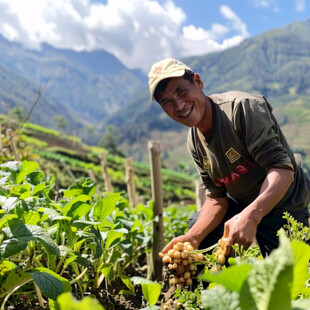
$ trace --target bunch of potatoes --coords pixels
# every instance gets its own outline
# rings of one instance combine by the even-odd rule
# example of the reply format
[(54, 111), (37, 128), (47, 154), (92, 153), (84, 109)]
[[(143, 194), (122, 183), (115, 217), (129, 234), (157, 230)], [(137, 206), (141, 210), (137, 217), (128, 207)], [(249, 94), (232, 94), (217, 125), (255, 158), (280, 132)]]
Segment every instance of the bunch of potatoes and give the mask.
[(215, 254), (217, 262), (221, 264), (221, 265), (225, 264), (226, 258), (226, 246), (227, 238), (221, 238), (218, 243), (219, 245), (220, 246), (216, 249)]
[(170, 249), (165, 255), (161, 251), (159, 254), (163, 262), (166, 266), (171, 272), (173, 276), (169, 281), (170, 286), (176, 285), (178, 288), (183, 289), (184, 286), (188, 286), (192, 285), (192, 281), (191, 276), (195, 275), (196, 269), (196, 265), (192, 264), (199, 261), (203, 261), (206, 257), (201, 253), (195, 253), (193, 247), (190, 242), (179, 242), (173, 245), (173, 249)]

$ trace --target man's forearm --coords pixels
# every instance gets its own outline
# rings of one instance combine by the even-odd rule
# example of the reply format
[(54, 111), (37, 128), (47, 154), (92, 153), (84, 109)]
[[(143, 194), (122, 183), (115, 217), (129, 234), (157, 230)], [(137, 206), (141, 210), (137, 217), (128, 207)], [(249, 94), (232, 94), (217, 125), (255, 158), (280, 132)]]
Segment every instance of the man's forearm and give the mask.
[(224, 217), (227, 211), (228, 206), (228, 202), (227, 198), (207, 198), (203, 205), (198, 218), (196, 222), (187, 233), (187, 234), (196, 239), (199, 243), (212, 231), (220, 224)]
[(259, 194), (257, 198), (246, 208), (241, 213), (247, 213), (250, 219), (254, 221), (258, 225), (262, 218), (270, 212), (274, 207), (283, 197), (287, 191), (294, 179), (294, 172), (290, 170), (277, 168), (272, 168), (268, 173), (263, 183)]

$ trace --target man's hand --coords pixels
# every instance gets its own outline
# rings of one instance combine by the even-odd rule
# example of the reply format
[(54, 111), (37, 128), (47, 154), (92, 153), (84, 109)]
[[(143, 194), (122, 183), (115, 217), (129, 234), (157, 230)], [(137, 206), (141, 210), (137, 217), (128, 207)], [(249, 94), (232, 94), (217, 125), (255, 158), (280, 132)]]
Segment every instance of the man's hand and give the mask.
[(232, 245), (236, 244), (243, 245), (244, 249), (249, 248), (253, 242), (255, 238), (257, 229), (257, 224), (249, 219), (247, 215), (241, 212), (230, 219), (224, 224), (224, 231), (223, 238), (227, 238), (224, 251), (224, 256), (228, 256), (230, 253)]
[(198, 249), (199, 244), (196, 239), (187, 234), (176, 237), (176, 238), (173, 239), (166, 245), (162, 251), (162, 253), (166, 254), (169, 250), (173, 248), (174, 244), (175, 244), (178, 242), (190, 242), (194, 248), (194, 249)]

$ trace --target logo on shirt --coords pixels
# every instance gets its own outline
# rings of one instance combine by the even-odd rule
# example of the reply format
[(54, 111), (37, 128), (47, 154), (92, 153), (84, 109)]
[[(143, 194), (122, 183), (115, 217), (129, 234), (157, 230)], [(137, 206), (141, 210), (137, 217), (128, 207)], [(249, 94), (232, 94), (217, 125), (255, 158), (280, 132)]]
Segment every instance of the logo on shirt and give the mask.
[(206, 171), (210, 170), (211, 166), (209, 158), (206, 156), (204, 156), (203, 159), (203, 170)]
[(228, 158), (230, 162), (231, 163), (232, 163), (238, 160), (241, 156), (235, 149), (231, 147), (225, 154)]

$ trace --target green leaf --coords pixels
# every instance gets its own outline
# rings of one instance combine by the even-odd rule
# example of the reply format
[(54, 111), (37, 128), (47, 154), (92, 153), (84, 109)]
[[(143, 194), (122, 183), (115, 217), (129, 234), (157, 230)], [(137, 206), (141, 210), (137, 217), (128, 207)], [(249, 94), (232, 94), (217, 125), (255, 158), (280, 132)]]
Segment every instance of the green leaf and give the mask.
[(34, 225), (35, 225), (40, 221), (40, 217), (41, 218), (39, 213), (31, 210), (28, 212), (24, 212), (24, 220), (25, 224)]
[(280, 246), (275, 250), (263, 261), (258, 260), (249, 273), (248, 279), (243, 286), (240, 295), (240, 304), (243, 310), (251, 309), (264, 310), (291, 310), (291, 287), (293, 279), (293, 269), (294, 259), (289, 239), (285, 235), (283, 229), (280, 234)]
[(131, 280), (130, 281), (130, 277), (123, 275), (120, 276), (120, 277), (122, 281), (131, 292), (134, 293), (134, 286)]
[(309, 310), (310, 308), (310, 300), (308, 299), (301, 299), (297, 300), (293, 300), (292, 303), (292, 310)]
[(28, 272), (32, 277), (34, 281), (38, 286), (44, 295), (49, 298), (54, 300), (62, 293), (71, 291), (71, 286), (68, 280), (62, 277), (50, 270), (46, 268), (40, 267), (42, 268), (35, 268)]
[(239, 292), (241, 291), (242, 286), (247, 278), (250, 271), (250, 270), (254, 267), (248, 264), (242, 264), (240, 265), (235, 265), (228, 268), (218, 273), (204, 273), (199, 279), (204, 281), (213, 282), (220, 284), (224, 286), (229, 290)]
[(5, 281), (0, 287), (0, 299), (1, 299), (17, 286), (20, 286), (27, 282), (31, 277), (30, 275), (18, 269), (14, 269), (9, 271)]
[(83, 192), (84, 191), (80, 188), (76, 188), (76, 189), (65, 190), (63, 193), (65, 198), (71, 198), (81, 195)]
[(85, 215), (89, 213), (92, 208), (92, 206), (86, 203), (82, 203), (78, 202), (73, 205), (67, 215), (72, 217), (73, 218), (80, 218)]
[(90, 201), (91, 199), (91, 197), (83, 194), (78, 196), (72, 200), (63, 207), (61, 211), (64, 216), (68, 215), (68, 214), (71, 209), (73, 205), (79, 202), (83, 202)]
[(3, 216), (0, 220), (0, 230), (3, 226), (7, 225), (10, 220), (18, 218), (19, 217), (15, 214), (7, 214)]
[(71, 293), (62, 293), (57, 299), (57, 304), (59, 305), (60, 309), (61, 310), (105, 310), (104, 308), (97, 300), (90, 297), (86, 297), (79, 301), (73, 297)]
[(115, 242), (113, 245), (113, 242), (121, 238), (124, 234), (124, 233), (112, 230), (108, 232), (106, 240), (105, 247), (107, 249), (111, 246), (115, 245)]
[(292, 249), (294, 257), (293, 279), (291, 299), (295, 299), (303, 290), (305, 288), (305, 284), (306, 280), (310, 277), (308, 269), (308, 263), (310, 259), (310, 246), (305, 243), (301, 241), (292, 241), (291, 244)]
[(59, 250), (57, 245), (53, 239), (49, 235), (47, 231), (41, 227), (34, 225), (26, 225), (18, 221), (14, 220), (9, 223), (9, 227), (4, 228), (3, 231), (5, 232), (6, 236), (3, 241), (0, 245), (0, 254), (2, 253), (3, 258), (9, 257), (18, 253), (26, 248), (28, 241), (35, 240), (41, 243), (45, 248), (48, 254), (53, 255), (59, 255)]
[(17, 176), (16, 181), (17, 184), (20, 184), (28, 174), (29, 174), (36, 171), (38, 168), (39, 170), (39, 166), (37, 162), (29, 161), (23, 161), (21, 167), (21, 169)]
[(97, 221), (102, 221), (106, 220), (106, 217), (112, 214), (112, 212), (116, 209), (116, 205), (117, 203), (121, 198), (120, 194), (118, 193), (113, 193), (106, 197), (106, 198), (98, 200), (94, 207), (93, 212), (94, 220)]
[(142, 292), (144, 297), (150, 306), (154, 305), (157, 303), (161, 290), (161, 284), (151, 281), (141, 277), (132, 277), (131, 279), (135, 286), (136, 285), (141, 285), (142, 289)]
[(31, 185), (29, 183), (25, 183), (27, 184), (15, 185), (11, 188), (11, 195), (17, 196), (21, 199), (25, 199), (30, 197), (31, 193)]
[(17, 268), (17, 265), (12, 262), (11, 262), (7, 260), (0, 260), (0, 278), (7, 272), (13, 270)]
[(112, 266), (112, 264), (109, 265), (111, 266), (104, 267), (100, 269), (100, 271), (103, 275), (104, 273), (105, 278), (109, 280), (113, 280), (112, 279), (114, 276), (114, 272)]
[[(216, 286), (212, 288), (213, 289), (203, 291), (201, 294), (201, 304), (204, 310), (241, 310), (241, 308), (239, 304), (239, 294), (236, 292), (232, 292), (223, 287), (219, 286)], [(249, 309), (246, 310), (250, 310), (250, 307)]]
[[(44, 172), (40, 170), (41, 171), (36, 171), (31, 173), (28, 175), (28, 179), (29, 183), (33, 184), (34, 185), (40, 185), (39, 183), (41, 182), (44, 177)], [(45, 187), (45, 183), (41, 183), (44, 184)]]
[(33, 197), (34, 196), (39, 193), (44, 189), (46, 188), (46, 184), (45, 183), (41, 183), (37, 185), (33, 188), (32, 193)]

